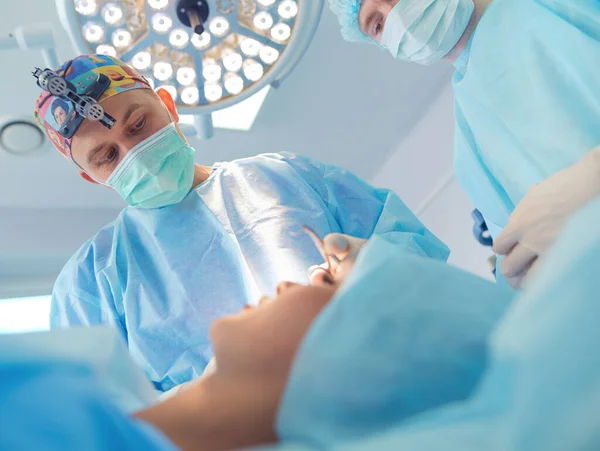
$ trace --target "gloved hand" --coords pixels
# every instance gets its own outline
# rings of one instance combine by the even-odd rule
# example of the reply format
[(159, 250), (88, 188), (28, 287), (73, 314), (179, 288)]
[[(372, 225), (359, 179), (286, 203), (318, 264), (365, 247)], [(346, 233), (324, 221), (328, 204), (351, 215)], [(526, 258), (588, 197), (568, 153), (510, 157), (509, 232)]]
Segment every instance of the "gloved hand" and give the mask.
[(524, 198), (517, 206), (511, 215), (507, 226), (494, 242), (494, 251), (504, 256), (500, 264), (501, 271), (509, 284), (515, 288), (520, 288), (525, 278), (529, 274), (537, 259), (553, 243), (568, 217), (600, 194), (600, 147), (590, 152), (576, 164), (553, 175), (539, 184), (532, 187)]
[[(366, 244), (367, 240), (350, 236), (344, 234), (334, 233), (326, 236), (323, 241), (326, 253), (336, 256), (339, 261), (338, 265), (334, 264), (330, 275), (326, 272), (327, 264), (325, 263), (317, 267), (312, 267), (309, 271), (310, 284), (315, 285), (337, 283), (341, 283), (350, 272), (359, 253), (362, 247)], [(334, 280), (330, 280), (332, 276)]]

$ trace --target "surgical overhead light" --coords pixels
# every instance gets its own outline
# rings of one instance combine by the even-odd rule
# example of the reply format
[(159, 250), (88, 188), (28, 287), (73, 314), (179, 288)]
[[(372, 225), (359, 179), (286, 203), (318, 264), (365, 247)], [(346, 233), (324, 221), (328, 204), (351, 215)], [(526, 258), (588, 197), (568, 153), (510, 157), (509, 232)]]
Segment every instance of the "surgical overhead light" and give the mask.
[(322, 9), (324, 0), (56, 0), (59, 15), (78, 53), (100, 53), (115, 56), (130, 64), (146, 77), (152, 86), (168, 89), (182, 114), (198, 116), (196, 131), (206, 139), (212, 132), (212, 113), (243, 101), (270, 85), (277, 88), (301, 58), (313, 37)]

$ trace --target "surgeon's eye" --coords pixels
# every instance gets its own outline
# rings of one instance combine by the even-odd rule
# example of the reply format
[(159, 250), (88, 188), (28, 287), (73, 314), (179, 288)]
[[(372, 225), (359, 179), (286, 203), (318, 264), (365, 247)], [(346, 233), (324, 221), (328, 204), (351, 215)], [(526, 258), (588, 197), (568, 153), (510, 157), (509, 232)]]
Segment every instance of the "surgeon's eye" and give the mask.
[(381, 22), (379, 22), (375, 24), (374, 31), (373, 30), (374, 36), (378, 36), (382, 30), (383, 26), (382, 26)]
[(112, 164), (118, 159), (119, 153), (118, 149), (116, 147), (112, 147), (105, 155), (103, 159), (99, 162), (103, 165), (108, 165)]
[(147, 122), (147, 119), (145, 115), (142, 115), (136, 122), (133, 126), (131, 130), (132, 134), (140, 132), (143, 129)]

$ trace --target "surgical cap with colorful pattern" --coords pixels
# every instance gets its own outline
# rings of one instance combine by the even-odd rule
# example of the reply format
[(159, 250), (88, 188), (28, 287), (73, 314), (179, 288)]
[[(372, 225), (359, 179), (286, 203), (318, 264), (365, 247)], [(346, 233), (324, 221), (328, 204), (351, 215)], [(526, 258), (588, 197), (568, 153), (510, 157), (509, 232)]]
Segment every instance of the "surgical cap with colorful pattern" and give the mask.
[[(118, 59), (107, 55), (81, 55), (72, 60), (66, 62), (56, 71), (59, 75), (63, 76), (74, 85), (78, 93), (82, 95), (86, 93), (99, 74), (105, 74), (111, 81), (110, 87), (96, 100), (100, 102), (120, 93), (135, 89), (151, 89), (146, 79), (131, 67)], [(47, 91), (43, 91), (35, 102), (34, 117), (37, 124), (45, 133), (56, 149), (70, 161), (74, 162), (71, 153), (71, 139), (64, 138), (58, 131), (63, 123), (69, 116), (74, 107), (71, 103), (61, 98), (50, 95)]]

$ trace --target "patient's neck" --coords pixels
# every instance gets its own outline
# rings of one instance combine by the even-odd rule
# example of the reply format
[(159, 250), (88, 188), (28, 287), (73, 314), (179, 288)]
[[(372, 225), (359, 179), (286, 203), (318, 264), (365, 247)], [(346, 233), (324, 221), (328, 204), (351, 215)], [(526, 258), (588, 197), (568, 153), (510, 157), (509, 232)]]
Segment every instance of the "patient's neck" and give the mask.
[(465, 49), (485, 11), (488, 6), (493, 0), (474, 0), (474, 11), (465, 31), (460, 39), (453, 49), (443, 58), (452, 63), (460, 56)]
[(216, 374), (201, 380), (194, 386), (182, 391), (164, 402), (137, 413), (136, 417), (153, 425), (164, 433), (176, 446), (185, 451), (195, 450), (212, 451), (226, 450), (272, 443), (277, 441), (273, 426), (279, 402), (280, 390), (263, 381), (253, 384), (247, 381), (230, 381)]

